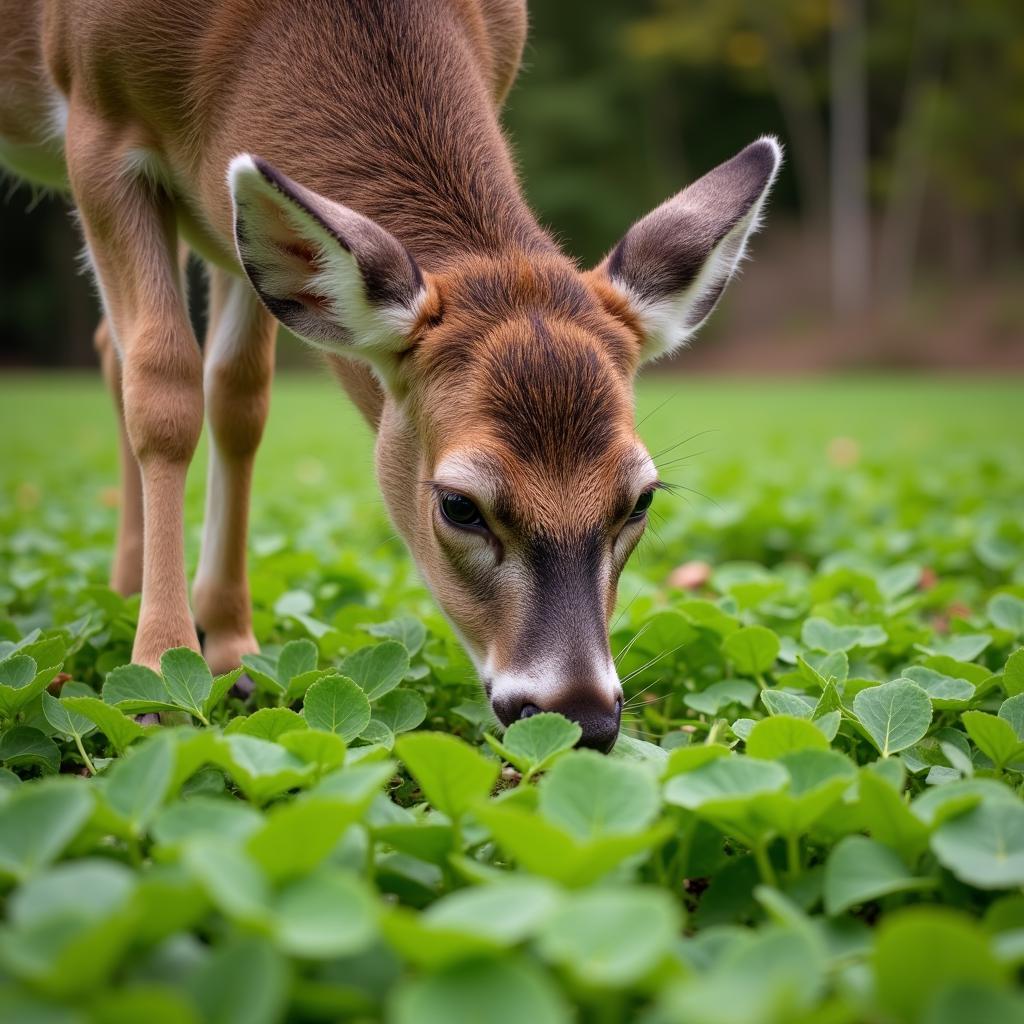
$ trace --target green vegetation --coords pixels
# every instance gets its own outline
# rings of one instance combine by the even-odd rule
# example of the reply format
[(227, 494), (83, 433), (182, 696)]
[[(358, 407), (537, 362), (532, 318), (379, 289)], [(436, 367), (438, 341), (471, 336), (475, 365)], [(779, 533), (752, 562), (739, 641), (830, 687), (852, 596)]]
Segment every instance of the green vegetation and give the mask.
[[(1024, 959), (1024, 478), (1019, 382), (927, 383), (916, 380), (728, 384), (655, 378), (641, 389), (641, 430), (677, 495), (658, 494), (653, 526), (623, 578), (612, 640), (629, 699), (626, 733), (610, 757), (571, 749), (578, 730), (559, 716), (537, 715), (496, 736), (464, 654), (418, 582), (373, 487), (370, 436), (326, 382), (281, 380), (256, 481), (252, 576), (262, 654), (246, 664), (257, 690), (245, 703), (192, 652), (168, 651), (159, 673), (128, 665), (136, 606), (104, 586), (113, 531), (114, 433), (108, 402), (95, 381), (13, 380), (0, 397), (0, 821), (0, 1017), (21, 1024), (148, 1021), (158, 1024), (360, 1020), (416, 1024), (604, 1022), (723, 1024), (1011, 1022), (1024, 1014), (1016, 984)], [(190, 493), (190, 552), (195, 558), (203, 472), (198, 460)], [(134, 719), (152, 710), (179, 724), (157, 728)]]

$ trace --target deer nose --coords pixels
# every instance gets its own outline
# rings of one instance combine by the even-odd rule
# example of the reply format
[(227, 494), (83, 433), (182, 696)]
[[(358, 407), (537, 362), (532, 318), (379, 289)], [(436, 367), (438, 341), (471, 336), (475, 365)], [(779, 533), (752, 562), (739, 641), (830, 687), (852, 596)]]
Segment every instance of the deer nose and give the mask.
[(578, 724), (581, 729), (581, 737), (576, 746), (594, 749), (606, 753), (612, 749), (618, 737), (621, 717), (621, 699), (610, 708), (602, 704), (573, 701), (555, 704), (548, 708), (542, 708), (532, 702), (522, 702), (518, 707), (495, 709), (500, 719), (506, 723), (531, 717), (545, 710), (558, 712)]

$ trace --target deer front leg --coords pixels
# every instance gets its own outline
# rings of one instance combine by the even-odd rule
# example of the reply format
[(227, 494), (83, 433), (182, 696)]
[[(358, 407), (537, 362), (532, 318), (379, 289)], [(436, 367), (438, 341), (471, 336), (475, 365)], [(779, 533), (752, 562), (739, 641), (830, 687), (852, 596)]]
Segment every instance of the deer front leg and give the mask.
[(143, 141), (123, 125), (112, 126), (80, 103), (72, 102), (69, 114), (67, 158), (70, 179), (115, 342), (121, 352), (124, 417), (128, 439), (141, 473), (143, 497), (143, 548), (142, 601), (132, 660), (155, 668), (164, 649), (177, 646), (199, 647), (188, 601), (184, 562), (183, 511), (185, 476), (202, 428), (202, 359), (188, 319), (176, 255), (174, 210), (167, 196), (133, 171), (129, 152)]
[(108, 320), (104, 316), (95, 332), (94, 343), (100, 360), (102, 373), (115, 404), (118, 426), (121, 472), (119, 494), (118, 525), (110, 582), (110, 587), (124, 597), (140, 592), (142, 585), (143, 546), (143, 503), (141, 478), (138, 465), (131, 447), (125, 426), (121, 366)]
[(268, 414), (277, 324), (260, 303), (248, 282), (211, 267), (209, 317), (204, 370), (204, 386), (209, 437), (209, 459), (205, 519), (200, 560), (193, 586), (193, 603), (198, 624), (204, 632), (203, 651), (214, 672), (221, 673), (239, 665), (242, 655), (259, 651), (252, 630), (252, 616), (246, 562), (249, 503), (253, 463)]

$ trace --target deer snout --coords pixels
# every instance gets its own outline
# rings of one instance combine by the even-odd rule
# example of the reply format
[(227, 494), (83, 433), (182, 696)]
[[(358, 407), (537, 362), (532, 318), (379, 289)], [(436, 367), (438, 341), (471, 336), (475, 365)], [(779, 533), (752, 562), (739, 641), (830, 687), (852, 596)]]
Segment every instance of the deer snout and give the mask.
[(605, 753), (611, 750), (617, 740), (621, 720), (622, 700), (621, 691), (616, 688), (618, 693), (610, 697), (603, 693), (576, 692), (562, 698), (524, 693), (503, 697), (497, 694), (492, 697), (492, 707), (497, 717), (506, 727), (517, 721), (545, 711), (557, 712), (580, 725), (582, 733), (577, 746), (595, 749)]

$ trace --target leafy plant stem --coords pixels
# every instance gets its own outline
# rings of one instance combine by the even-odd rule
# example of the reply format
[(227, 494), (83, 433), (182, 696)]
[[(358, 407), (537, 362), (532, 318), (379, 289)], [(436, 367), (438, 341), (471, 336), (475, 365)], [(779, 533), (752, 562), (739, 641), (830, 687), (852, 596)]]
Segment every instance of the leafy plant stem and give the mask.
[(767, 852), (767, 843), (762, 840), (752, 844), (752, 850), (759, 873), (765, 884), (778, 889), (778, 880)]
[(95, 767), (89, 756), (85, 750), (80, 736), (76, 732), (73, 736), (75, 745), (90, 775), (95, 775), (96, 771)]
[(786, 836), (787, 856), (787, 876), (790, 880), (794, 879), (800, 875), (802, 871), (802, 859), (799, 834), (791, 833)]

